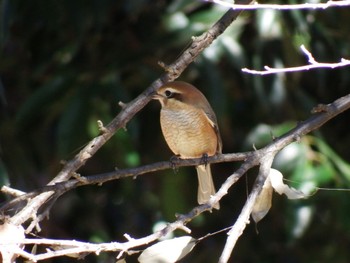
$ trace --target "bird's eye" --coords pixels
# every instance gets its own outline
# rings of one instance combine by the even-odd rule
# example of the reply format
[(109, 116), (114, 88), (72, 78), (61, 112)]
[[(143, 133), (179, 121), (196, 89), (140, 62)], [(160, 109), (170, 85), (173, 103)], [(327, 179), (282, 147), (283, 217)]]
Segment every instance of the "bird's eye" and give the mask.
[(165, 93), (164, 93), (167, 98), (172, 98), (174, 94), (172, 91), (168, 90), (166, 90)]

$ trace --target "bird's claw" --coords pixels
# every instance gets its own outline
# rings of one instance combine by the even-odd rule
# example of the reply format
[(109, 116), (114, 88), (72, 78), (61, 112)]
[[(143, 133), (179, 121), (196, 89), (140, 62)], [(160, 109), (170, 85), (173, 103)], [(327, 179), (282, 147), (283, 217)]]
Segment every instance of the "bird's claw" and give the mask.
[(200, 163), (206, 165), (208, 164), (208, 157), (209, 157), (207, 153), (204, 153), (201, 158)]
[(171, 168), (173, 169), (175, 173), (179, 170), (178, 169), (177, 164), (179, 159), (180, 159), (179, 155), (173, 155), (170, 159)]

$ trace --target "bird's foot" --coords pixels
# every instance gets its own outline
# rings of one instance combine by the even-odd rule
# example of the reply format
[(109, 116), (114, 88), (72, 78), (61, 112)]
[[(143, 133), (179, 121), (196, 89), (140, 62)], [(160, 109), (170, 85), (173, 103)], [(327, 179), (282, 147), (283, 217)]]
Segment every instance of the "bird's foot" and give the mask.
[(178, 169), (177, 164), (180, 159), (180, 156), (178, 155), (173, 155), (170, 159), (171, 168), (173, 169), (176, 174), (178, 171)]
[(208, 157), (209, 157), (207, 153), (204, 153), (201, 158), (201, 159), (200, 163), (206, 165), (208, 164)]

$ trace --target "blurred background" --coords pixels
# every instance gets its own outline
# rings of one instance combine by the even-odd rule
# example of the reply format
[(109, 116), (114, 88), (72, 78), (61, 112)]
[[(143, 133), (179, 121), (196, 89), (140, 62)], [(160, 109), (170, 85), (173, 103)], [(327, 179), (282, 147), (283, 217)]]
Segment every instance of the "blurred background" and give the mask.
[[(143, 1), (131, 0), (39, 1), (0, 0), (0, 182), (24, 191), (30, 191), (44, 185), (59, 172), (64, 161), (72, 159), (86, 143), (99, 134), (97, 120), (109, 123), (120, 111), (118, 101), (129, 102), (163, 73), (157, 61), (169, 64), (190, 44), (191, 38), (204, 32), (226, 12), (224, 8), (200, 1), (176, 0)], [(319, 62), (337, 62), (350, 56), (350, 8), (330, 8), (326, 10), (282, 11), (263, 10), (245, 12), (183, 73), (180, 79), (194, 84), (206, 95), (218, 117), (225, 153), (246, 151), (262, 147), (310, 116), (310, 111), (317, 103), (328, 103), (349, 93), (350, 81), (350, 68), (322, 69), (295, 73), (263, 76), (254, 76), (240, 72), (242, 68), (261, 69), (265, 64), (274, 67), (288, 67), (307, 64), (307, 58), (299, 49), (303, 43)], [(250, 224), (240, 239), (233, 253), (234, 262), (348, 262), (350, 239), (350, 193), (342, 191), (319, 191), (314, 195), (314, 187), (341, 188), (350, 189), (350, 112), (345, 112), (314, 133), (287, 147), (276, 158), (274, 167), (282, 171), (289, 184), (312, 195), (309, 199), (296, 201), (275, 194), (272, 208), (269, 213), (258, 225)], [(79, 240), (95, 242), (125, 241), (124, 232), (135, 238), (148, 235), (158, 223), (175, 221), (175, 213), (186, 213), (196, 205), (197, 180), (194, 167), (181, 168), (176, 172), (169, 170), (111, 182), (98, 186), (81, 187), (66, 194), (57, 201), (51, 211), (50, 219), (42, 222), (43, 231), (39, 235), (50, 238)], [(78, 172), (85, 176), (167, 160), (172, 156), (160, 132), (159, 117), (160, 104), (154, 101), (137, 114), (127, 126), (127, 130), (121, 130)], [(252, 170), (238, 182), (222, 200), (220, 210), (202, 215), (189, 224), (193, 237), (197, 238), (231, 225), (237, 218), (258, 171)], [(222, 233), (205, 239), (181, 262), (217, 262), (227, 236)], [(216, 188), (241, 164), (235, 163), (212, 165)], [(85, 262), (115, 262), (116, 253), (104, 253), (99, 256), (92, 255), (85, 257)], [(75, 262), (77, 259), (61, 258), (46, 262)], [(136, 262), (137, 255), (127, 257), (127, 262)], [(290, 4), (299, 2), (288, 0), (274, 3)], [(6, 200), (6, 196), (0, 196), (1, 203)]]

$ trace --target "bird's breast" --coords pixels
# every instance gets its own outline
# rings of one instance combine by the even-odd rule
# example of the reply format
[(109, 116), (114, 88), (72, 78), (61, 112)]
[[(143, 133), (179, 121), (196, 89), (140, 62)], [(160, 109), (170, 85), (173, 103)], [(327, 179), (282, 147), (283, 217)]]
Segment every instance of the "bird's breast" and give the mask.
[(183, 158), (197, 158), (203, 156), (203, 154), (207, 154), (209, 156), (215, 155), (218, 141), (217, 136), (214, 129), (201, 109), (186, 109), (180, 110), (162, 109), (160, 119), (162, 131), (168, 145), (173, 152)]

